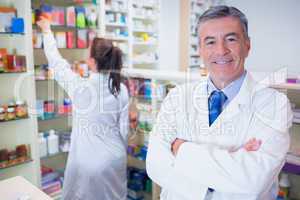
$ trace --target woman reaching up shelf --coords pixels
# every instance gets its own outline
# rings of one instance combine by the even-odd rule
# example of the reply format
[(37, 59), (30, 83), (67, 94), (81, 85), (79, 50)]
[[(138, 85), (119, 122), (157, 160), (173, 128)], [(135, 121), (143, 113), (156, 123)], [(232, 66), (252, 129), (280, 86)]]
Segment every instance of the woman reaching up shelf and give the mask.
[(50, 67), (54, 73), (54, 77), (61, 87), (67, 92), (71, 99), (73, 104), (73, 122), (71, 145), (65, 173), (63, 192), (63, 200), (109, 200), (116, 199), (125, 200), (127, 192), (126, 169), (126, 154), (128, 131), (128, 93), (126, 87), (121, 83), (122, 53), (120, 49), (114, 46), (111, 41), (100, 38), (95, 38), (92, 42), (90, 49), (90, 54), (86, 61), (90, 71), (90, 75), (88, 79), (81, 78), (77, 73), (73, 72), (70, 65), (60, 54), (57, 48), (55, 40), (50, 27), (50, 23), (47, 19), (43, 18), (38, 22), (38, 26), (42, 29), (43, 35), (44, 50)]

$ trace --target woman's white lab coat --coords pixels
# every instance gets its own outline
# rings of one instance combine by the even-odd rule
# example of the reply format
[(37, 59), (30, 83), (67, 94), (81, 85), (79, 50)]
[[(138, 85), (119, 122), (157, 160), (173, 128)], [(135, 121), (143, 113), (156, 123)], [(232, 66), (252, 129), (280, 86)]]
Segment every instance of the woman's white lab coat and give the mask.
[(128, 129), (128, 94), (125, 86), (121, 84), (121, 91), (117, 98), (112, 95), (108, 88), (108, 75), (97, 73), (92, 73), (89, 79), (85, 80), (81, 78), (70, 69), (70, 65), (66, 60), (62, 58), (57, 49), (55, 40), (52, 33), (46, 33), (44, 36), (44, 50), (49, 63), (49, 67), (53, 69), (55, 79), (65, 90), (71, 98), (73, 105), (73, 110), (72, 114), (73, 120), (72, 125), (71, 145), (65, 173), (65, 177), (63, 189), (63, 200), (121, 200), (126, 199), (127, 190), (126, 169), (126, 153)]

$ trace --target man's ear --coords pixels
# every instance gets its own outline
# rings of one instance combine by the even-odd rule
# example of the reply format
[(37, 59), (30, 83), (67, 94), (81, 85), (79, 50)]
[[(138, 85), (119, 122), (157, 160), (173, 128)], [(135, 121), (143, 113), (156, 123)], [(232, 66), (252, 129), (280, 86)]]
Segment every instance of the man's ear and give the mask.
[(246, 56), (248, 56), (251, 48), (251, 42), (249, 36), (246, 40), (246, 47), (247, 53), (246, 51)]

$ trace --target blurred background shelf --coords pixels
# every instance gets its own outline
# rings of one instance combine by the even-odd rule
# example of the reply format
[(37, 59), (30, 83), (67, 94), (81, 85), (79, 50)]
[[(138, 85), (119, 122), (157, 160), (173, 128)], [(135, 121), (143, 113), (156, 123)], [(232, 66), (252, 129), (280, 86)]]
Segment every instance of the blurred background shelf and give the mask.
[(11, 168), (18, 166), (24, 165), (33, 161), (31, 158), (26, 159), (25, 161), (14, 164), (12, 164), (8, 166), (4, 167), (0, 167), (0, 172), (3, 170)]

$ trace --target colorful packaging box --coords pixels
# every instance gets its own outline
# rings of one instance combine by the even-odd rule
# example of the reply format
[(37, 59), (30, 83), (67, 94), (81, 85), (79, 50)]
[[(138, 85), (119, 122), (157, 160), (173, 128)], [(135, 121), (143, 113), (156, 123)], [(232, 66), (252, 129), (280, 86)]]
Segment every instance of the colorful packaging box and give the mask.
[(55, 35), (55, 37), (58, 49), (59, 48), (66, 48), (67, 44), (66, 37), (66, 32), (56, 32)]
[(77, 33), (77, 48), (87, 48), (87, 30), (83, 29), (84, 30), (78, 30)]
[(67, 7), (66, 10), (66, 25), (71, 27), (75, 27), (76, 25), (76, 18), (75, 7), (73, 6), (69, 6), (71, 7)]

